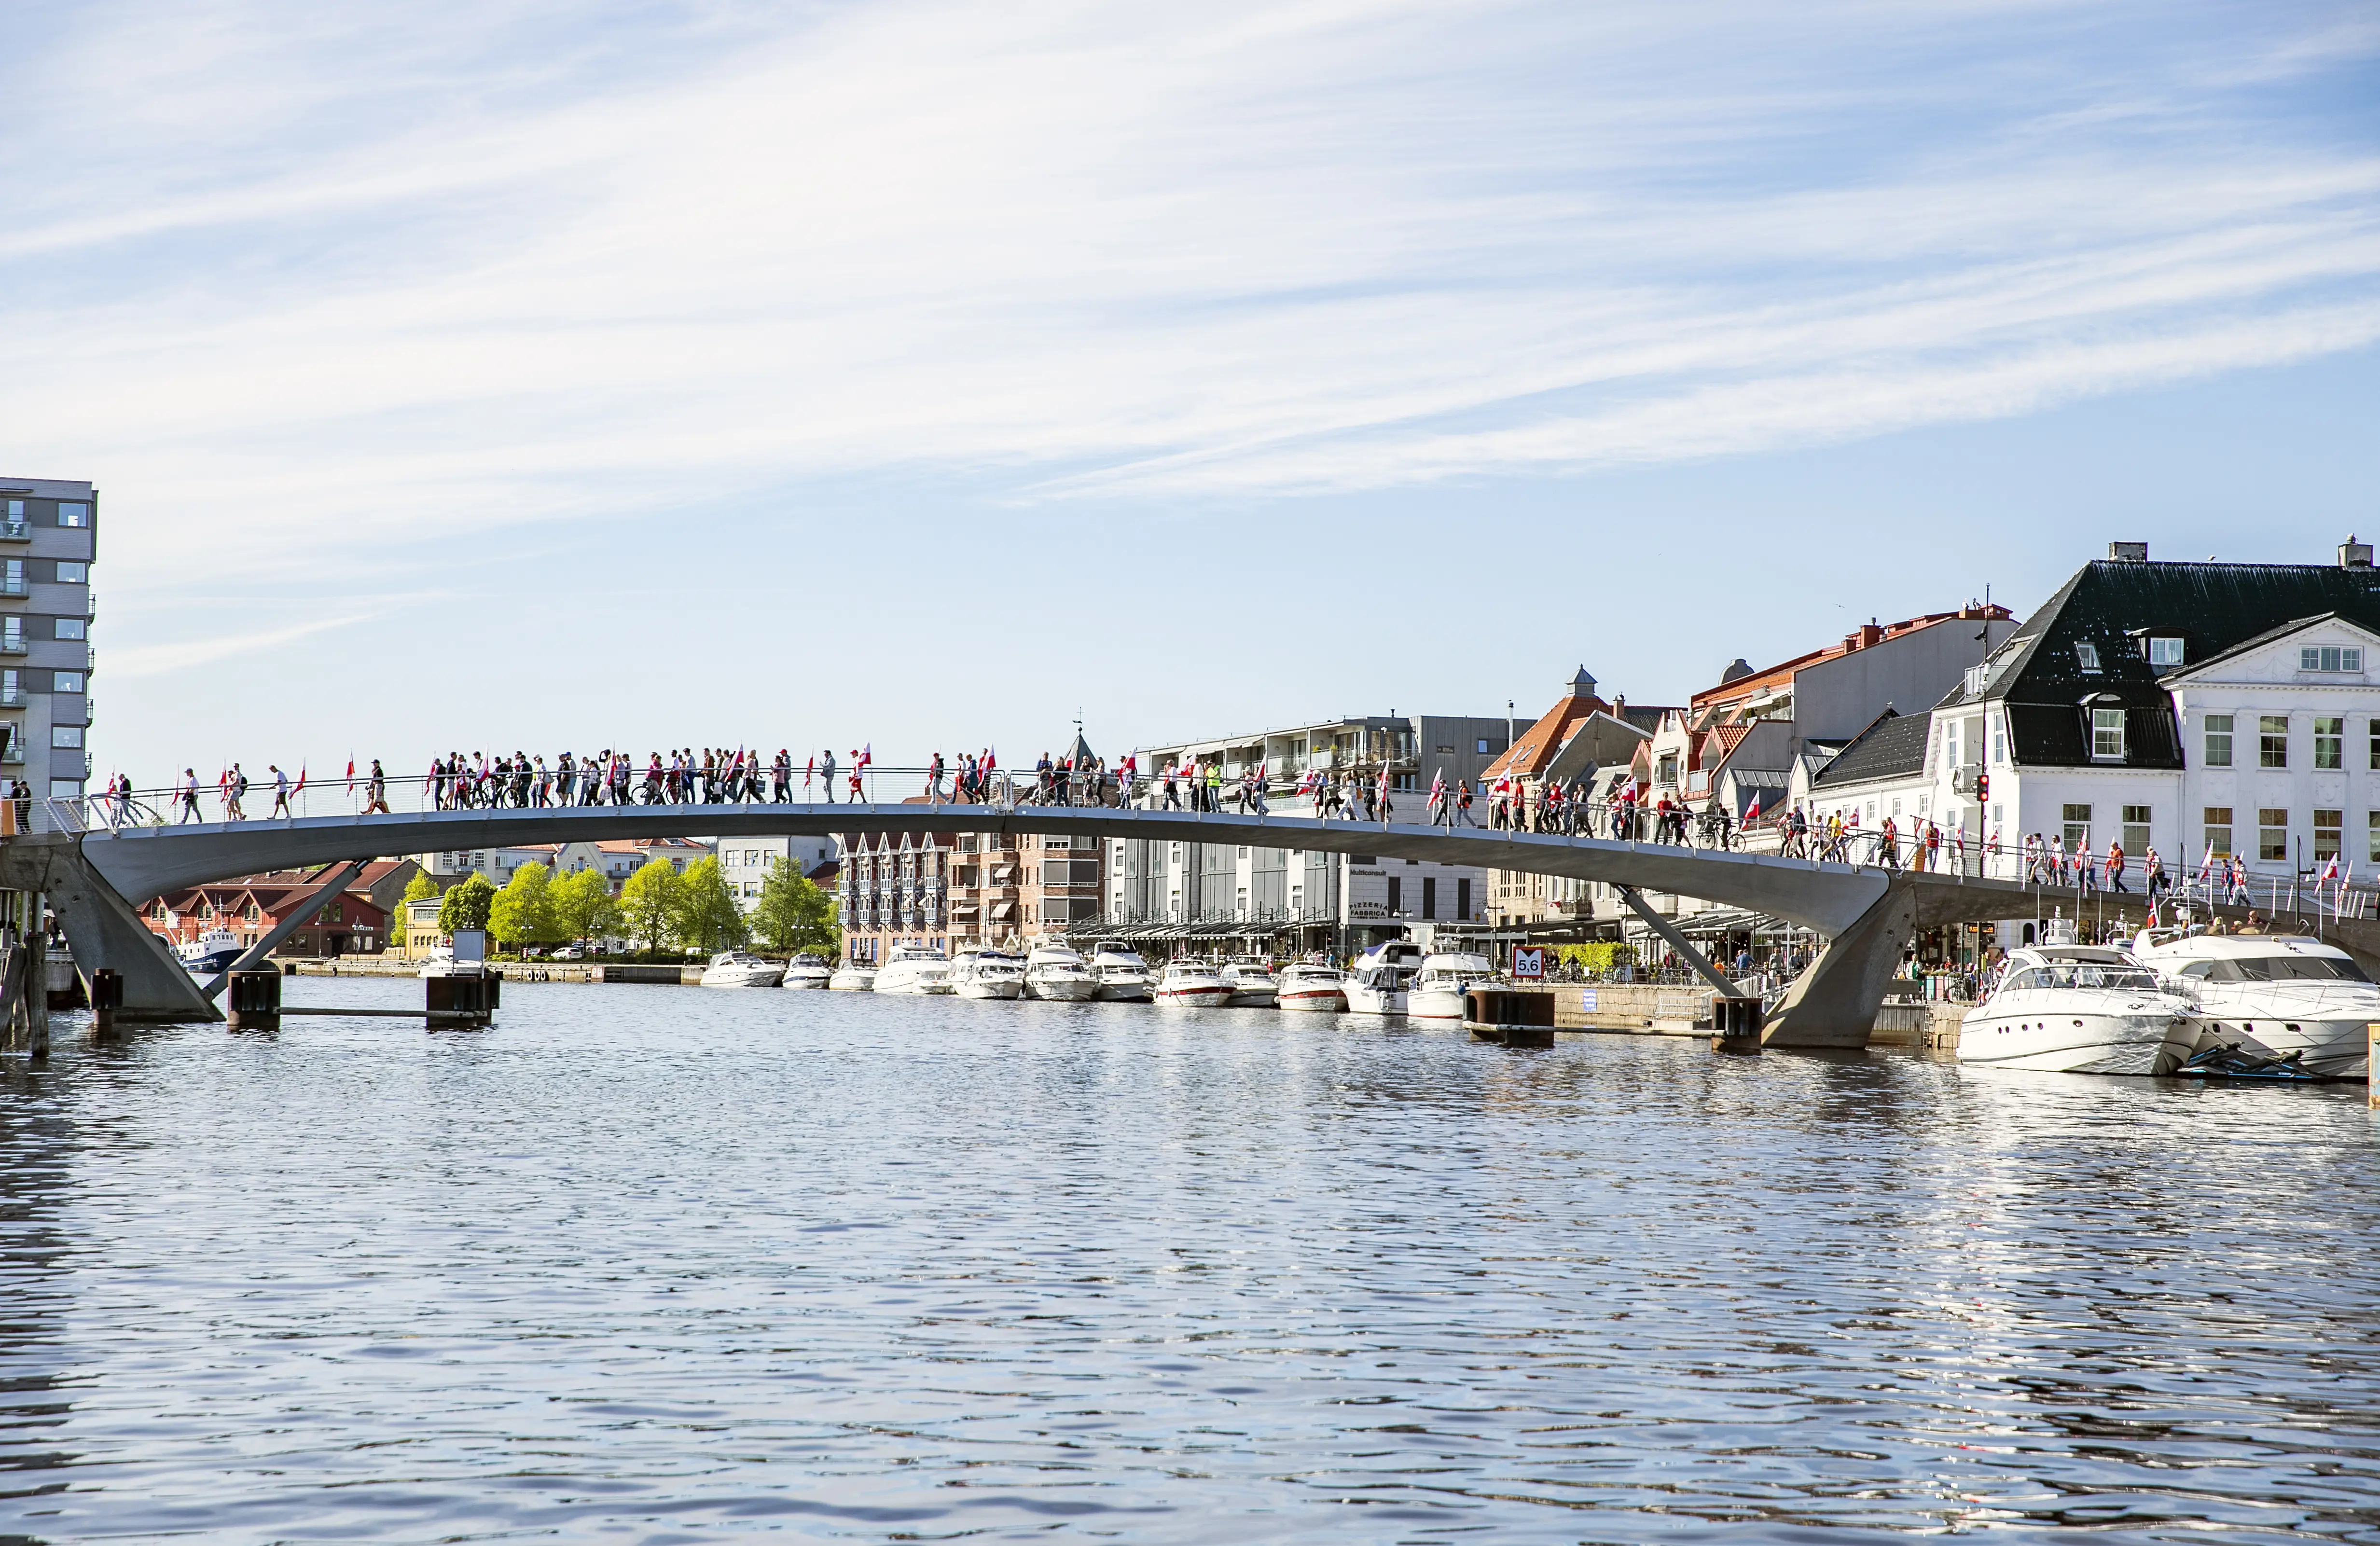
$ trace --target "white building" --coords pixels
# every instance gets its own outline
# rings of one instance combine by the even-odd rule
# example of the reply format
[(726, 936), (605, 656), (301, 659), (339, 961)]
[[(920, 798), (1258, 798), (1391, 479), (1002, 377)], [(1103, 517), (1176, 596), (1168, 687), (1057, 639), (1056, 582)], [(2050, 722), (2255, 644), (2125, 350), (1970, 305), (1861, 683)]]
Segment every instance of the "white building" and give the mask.
[(793, 863), (806, 878), (837, 857), (837, 843), (832, 836), (778, 837), (738, 837), (719, 839), (716, 846), (722, 879), (747, 912), (753, 910), (771, 866), (782, 860)]

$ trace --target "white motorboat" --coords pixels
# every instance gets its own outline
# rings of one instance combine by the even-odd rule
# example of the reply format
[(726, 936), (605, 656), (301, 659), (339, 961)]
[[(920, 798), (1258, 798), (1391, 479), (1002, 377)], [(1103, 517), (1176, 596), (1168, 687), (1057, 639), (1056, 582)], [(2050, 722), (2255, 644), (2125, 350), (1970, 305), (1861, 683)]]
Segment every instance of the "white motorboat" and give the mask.
[(177, 954), (182, 965), (194, 975), (207, 979), (229, 969), (246, 950), (238, 937), (227, 929), (217, 925), (203, 931), (198, 939), (179, 947)]
[(1236, 957), (1225, 962), (1219, 974), (1232, 990), (1232, 1002), (1234, 1005), (1251, 1007), (1275, 1007), (1277, 992), (1277, 982), (1267, 961), (1254, 957)]
[(1391, 942), (1372, 947), (1358, 957), (1343, 984), (1349, 1013), (1401, 1016), (1407, 1013), (1410, 985), (1419, 971), (1424, 956), (1418, 946), (1407, 942)]
[(1343, 1012), (1347, 1007), (1342, 973), (1333, 968), (1301, 962), (1285, 968), (1276, 977), (1276, 1004), (1281, 1011)]
[(1024, 997), (1062, 1002), (1082, 1002), (1097, 996), (1099, 980), (1089, 971), (1079, 954), (1062, 944), (1046, 943), (1035, 946), (1028, 955), (1024, 976)]
[(417, 975), (422, 979), (482, 976), (489, 969), (484, 963), (477, 961), (456, 961), (451, 948), (443, 947), (432, 951), (425, 959)]
[(1152, 994), (1153, 976), (1145, 960), (1128, 945), (1118, 942), (1104, 942), (1097, 946), (1088, 967), (1098, 980), (1098, 997), (1104, 1002), (1148, 1002)]
[(1026, 963), (1018, 957), (995, 950), (970, 950), (962, 952), (952, 967), (951, 979), (957, 996), (975, 999), (1014, 1000), (1021, 997)]
[(2046, 944), (2011, 951), (1995, 990), (1962, 1022), (1957, 1055), (1962, 1064), (2032, 1070), (2145, 1076), (2172, 1070), (2196, 1050), (2200, 1026), (2190, 1001), (2161, 987), (2155, 975), (2123, 951), (2105, 946)]
[(827, 988), (834, 972), (828, 963), (816, 955), (806, 953), (795, 956), (786, 967), (782, 984), (784, 988), (801, 990), (822, 990)]
[(701, 986), (774, 988), (783, 980), (784, 968), (746, 952), (732, 950), (720, 953), (712, 958), (700, 979)]
[(1154, 1000), (1160, 1004), (1178, 1006), (1225, 1006), (1231, 1002), (1233, 989), (1210, 965), (1197, 960), (1179, 959), (1167, 963), (1154, 990)]
[(951, 964), (941, 951), (920, 944), (901, 943), (893, 945), (890, 957), (877, 972), (872, 991), (880, 994), (952, 994)]
[(1434, 953), (1425, 957), (1408, 991), (1407, 1014), (1412, 1017), (1459, 1021), (1465, 1017), (1465, 992), (1472, 986), (1498, 982), (1493, 963), (1486, 956), (1465, 953)]
[(2317, 1077), (2365, 1078), (2369, 1024), (2380, 1021), (2380, 989), (2344, 951), (2310, 938), (2198, 933), (2162, 938), (2143, 934), (2135, 945), (2134, 957), (2168, 987), (2192, 1002), (2203, 1023), (2201, 1052), (2219, 1042), (2297, 1065)]
[(872, 992), (878, 972), (874, 966), (857, 961), (851, 961), (844, 964), (831, 974), (828, 983), (829, 990), (844, 992)]

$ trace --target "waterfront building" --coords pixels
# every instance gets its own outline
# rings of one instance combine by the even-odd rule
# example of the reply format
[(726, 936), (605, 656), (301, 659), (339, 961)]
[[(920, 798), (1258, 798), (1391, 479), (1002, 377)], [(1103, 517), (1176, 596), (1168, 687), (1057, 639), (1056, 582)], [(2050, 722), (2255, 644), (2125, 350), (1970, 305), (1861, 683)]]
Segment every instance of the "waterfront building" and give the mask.
[(296, 907), (308, 907), (310, 917), (274, 949), (275, 957), (333, 957), (380, 953), (390, 944), (391, 905), (382, 899), (393, 876), (411, 876), (410, 861), (379, 861), (329, 900), (308, 901), (339, 867), (273, 871), (171, 892), (155, 898), (142, 911), (149, 928), (176, 947), (194, 943), (213, 928), (225, 928), (249, 946), (274, 930)]
[(87, 740), (91, 721), (91, 679), (96, 661), (91, 637), (93, 611), (90, 577), (95, 555), (96, 490), (87, 481), (0, 477), (0, 777), (18, 781), (37, 796), (79, 797), (92, 771)]
[[(1590, 799), (1600, 802), (1673, 710), (1657, 706), (1629, 706), (1623, 694), (1608, 703), (1597, 694), (1597, 682), (1582, 664), (1555, 702), (1486, 767), (1475, 817), (1486, 825), (1495, 786), (1510, 779), (1533, 810), (1548, 785), (1559, 783), (1568, 788), (1585, 779)], [(1609, 905), (1609, 891), (1580, 880), (1492, 869), (1487, 874), (1488, 917), (1497, 929), (1576, 929), (1596, 919), (1598, 894)]]
[[(840, 838), (840, 859), (827, 879), (838, 883), (836, 899), (847, 960), (883, 962), (895, 943), (921, 943), (951, 953), (972, 947), (1029, 944), (1099, 921), (1102, 891), (1101, 844), (1092, 837), (990, 833), (846, 834)], [(923, 805), (925, 797), (913, 797), (904, 803)]]
[(2130, 889), (2140, 890), (2143, 853), (2154, 844), (2170, 872), (2194, 871), (2208, 855), (2240, 859), (2260, 902), (2322, 873), (2335, 858), (2342, 871), (2366, 878), (2380, 870), (2380, 590), (2370, 546), (2349, 539), (2330, 566), (2150, 561), (2145, 543), (2111, 543), (2108, 558), (2088, 563), (1912, 725), (1877, 727), (1873, 754), (1840, 777), (1832, 766), (1814, 783), (1813, 814), (1856, 812), (1870, 832), (1893, 810), (1964, 835), (1971, 851), (1982, 838), (2019, 846), (2028, 835), (2091, 847), (2103, 864), (2110, 839), (2123, 846)]
[(747, 914), (758, 906), (760, 890), (771, 866), (783, 860), (795, 865), (805, 877), (815, 881), (820, 869), (833, 861), (837, 851), (835, 839), (826, 836), (782, 836), (759, 838), (740, 837), (720, 840), (716, 846), (723, 881)]

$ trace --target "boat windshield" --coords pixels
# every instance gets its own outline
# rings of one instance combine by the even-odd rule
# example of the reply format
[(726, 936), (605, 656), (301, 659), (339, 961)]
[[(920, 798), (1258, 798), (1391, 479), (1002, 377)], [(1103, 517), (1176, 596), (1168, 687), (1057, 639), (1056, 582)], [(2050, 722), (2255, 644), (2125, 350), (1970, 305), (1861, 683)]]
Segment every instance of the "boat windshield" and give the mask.
[(2007, 986), (2016, 989), (2070, 989), (2135, 991), (2155, 989), (2157, 983), (2153, 974), (2138, 967), (2087, 963), (2057, 963), (2027, 968), (2015, 974)]
[(2184, 975), (2216, 982), (2372, 981), (2365, 972), (2351, 959), (2326, 956), (2293, 956), (2232, 958), (2193, 963), (2184, 969)]

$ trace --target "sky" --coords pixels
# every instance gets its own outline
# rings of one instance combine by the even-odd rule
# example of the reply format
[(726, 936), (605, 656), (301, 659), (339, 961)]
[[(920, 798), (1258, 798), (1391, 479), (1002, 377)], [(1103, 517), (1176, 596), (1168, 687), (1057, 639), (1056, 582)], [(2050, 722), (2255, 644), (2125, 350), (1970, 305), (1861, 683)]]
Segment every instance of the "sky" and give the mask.
[(2316, 562), (2380, 517), (2380, 13), (2368, 4), (1683, 3), (1297, 0), (1178, 7), (1041, 4), (248, 0), (18, 0), (0, 10), (11, 106), (0, 118), (0, 473), (99, 484), (94, 763), (152, 785), (187, 762), (420, 768), (434, 752), (868, 744), (885, 764), (991, 746), (1017, 763), (1084, 729), (1100, 751), (1362, 712), (1538, 713), (1580, 663), (1635, 701), (1682, 701), (1739, 655), (1757, 665), (1828, 643), (1851, 627), (1990, 597), (2023, 612), (2112, 540), (2147, 540), (2153, 555)]

